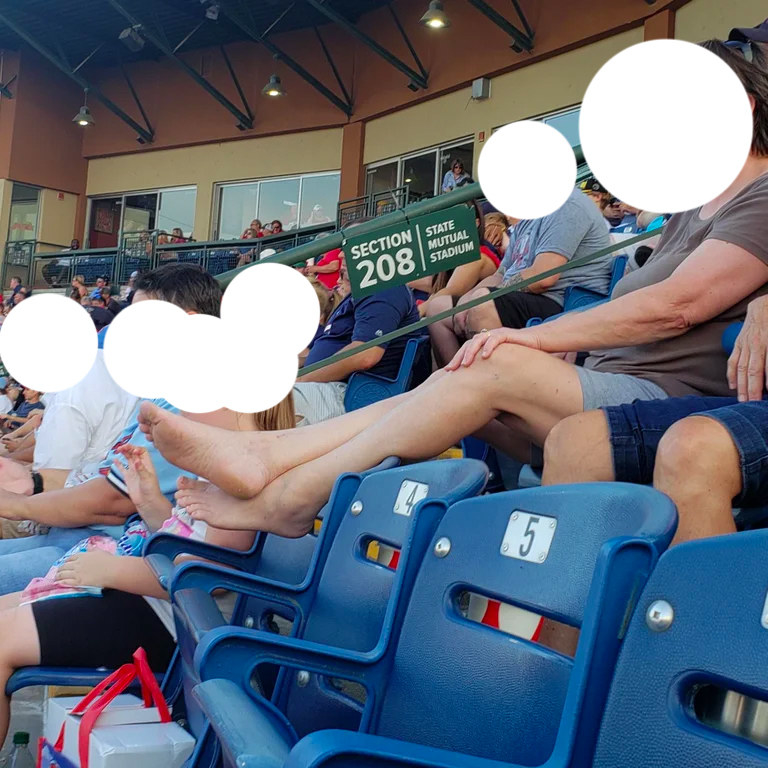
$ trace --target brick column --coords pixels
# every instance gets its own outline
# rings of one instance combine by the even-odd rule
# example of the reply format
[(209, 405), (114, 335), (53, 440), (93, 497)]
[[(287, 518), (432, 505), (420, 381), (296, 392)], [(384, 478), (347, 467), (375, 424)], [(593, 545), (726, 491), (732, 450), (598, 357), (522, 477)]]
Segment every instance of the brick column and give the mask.
[(343, 201), (363, 195), (365, 191), (365, 171), (363, 163), (363, 156), (365, 137), (365, 123), (361, 121), (347, 124), (343, 127), (340, 192), (340, 200)]

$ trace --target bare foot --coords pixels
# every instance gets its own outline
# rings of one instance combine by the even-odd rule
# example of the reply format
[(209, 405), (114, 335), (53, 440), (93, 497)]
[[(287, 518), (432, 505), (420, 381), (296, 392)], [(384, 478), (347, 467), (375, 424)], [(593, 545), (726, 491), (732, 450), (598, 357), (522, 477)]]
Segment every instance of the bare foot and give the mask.
[(145, 401), (140, 408), (139, 424), (164, 457), (177, 467), (206, 478), (232, 496), (241, 499), (249, 499), (257, 495), (273, 478), (265, 460), (267, 441), (259, 432), (237, 433), (195, 422)]
[(185, 479), (176, 494), (177, 505), (184, 507), (194, 519), (203, 521), (216, 528), (228, 530), (261, 530), (292, 538), (302, 537), (312, 529), (315, 513), (305, 514), (296, 514), (297, 510), (291, 510), (292, 514), (282, 514), (277, 506), (264, 500), (258, 496), (249, 500), (242, 500), (234, 498), (210, 483)]

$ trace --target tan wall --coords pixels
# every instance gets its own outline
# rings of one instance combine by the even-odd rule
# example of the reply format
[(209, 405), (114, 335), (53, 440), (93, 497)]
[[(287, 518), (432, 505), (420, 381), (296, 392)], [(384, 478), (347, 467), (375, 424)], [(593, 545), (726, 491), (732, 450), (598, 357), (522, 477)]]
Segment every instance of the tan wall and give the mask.
[[(43, 242), (64, 247), (68, 247), (75, 231), (76, 216), (79, 196), (74, 194), (61, 192), (44, 188), (41, 193), (38, 239)], [(64, 199), (59, 199), (60, 194)]]
[(342, 128), (305, 133), (157, 151), (146, 153), (94, 159), (89, 162), (87, 194), (91, 196), (186, 185), (197, 185), (197, 191), (194, 236), (198, 239), (207, 239), (211, 231), (214, 184), (217, 183), (341, 169)]
[[(493, 129), (510, 122), (547, 113), (579, 103), (590, 80), (604, 62), (621, 50), (643, 40), (643, 30), (638, 28), (492, 79), (491, 96), (487, 101), (471, 101), (469, 87), (419, 105), (371, 121), (367, 124), (364, 158), (366, 164), (393, 157), (428, 146), (485, 131), (487, 137)], [(476, 142), (476, 160), (482, 145)]]
[(754, 26), (765, 20), (768, 10), (765, 0), (692, 0), (676, 12), (675, 36), (680, 39), (696, 42), (712, 38), (725, 39), (732, 28)]

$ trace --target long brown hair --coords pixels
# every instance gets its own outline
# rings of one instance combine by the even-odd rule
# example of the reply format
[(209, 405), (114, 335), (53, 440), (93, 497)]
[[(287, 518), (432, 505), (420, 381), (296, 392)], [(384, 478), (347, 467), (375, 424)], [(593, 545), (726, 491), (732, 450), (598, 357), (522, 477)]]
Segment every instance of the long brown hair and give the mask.
[(291, 391), (282, 402), (272, 408), (265, 411), (253, 414), (254, 429), (257, 431), (274, 431), (290, 429), (295, 427), (296, 423), (293, 396)]

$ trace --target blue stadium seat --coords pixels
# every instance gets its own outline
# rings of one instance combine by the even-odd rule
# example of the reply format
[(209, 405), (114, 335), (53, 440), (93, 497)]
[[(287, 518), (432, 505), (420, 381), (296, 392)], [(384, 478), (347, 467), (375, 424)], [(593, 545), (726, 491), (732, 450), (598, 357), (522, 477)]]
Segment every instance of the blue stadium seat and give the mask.
[[(491, 766), (487, 759), (533, 765), (589, 764), (624, 628), (648, 576), (675, 533), (676, 511), (668, 498), (650, 488), (616, 484), (596, 484), (515, 491), (459, 502), (448, 509), (433, 536), (421, 564), (411, 557), (399, 571), (383, 634), (374, 650), (347, 651), (317, 642), (230, 630), (214, 630), (204, 638), (197, 655), (203, 681), (194, 691), (221, 743), (225, 766), (374, 766), (405, 765), (467, 767)], [(369, 693), (358, 732), (336, 730), (313, 733), (302, 739), (278, 708), (252, 695), (235, 668), (252, 669), (265, 660), (292, 668), (294, 680), (313, 672), (356, 682)], [(581, 629), (581, 637), (574, 659), (467, 619), (461, 608), (465, 592), (484, 595)], [(445, 504), (426, 500), (418, 509), (419, 517), (432, 509)]]
[[(230, 625), (267, 627), (268, 612), (276, 610), (273, 602), (268, 603), (242, 593), (238, 597), (228, 623), (207, 591), (198, 587), (183, 586), (191, 579), (199, 579), (200, 575), (195, 569), (196, 563), (174, 564), (175, 557), (185, 554), (258, 576), (287, 589), (303, 590), (315, 580), (315, 574), (338, 524), (363, 478), (376, 472), (397, 466), (399, 460), (390, 458), (365, 473), (341, 476), (335, 486), (329, 502), (318, 516), (322, 523), (319, 535), (312, 533), (298, 539), (292, 539), (259, 533), (250, 551), (242, 552), (167, 534), (156, 534), (145, 544), (144, 557), (173, 599), (179, 649), (179, 672), (184, 686), (188, 720), (193, 733), (199, 735), (204, 731), (205, 721), (189, 695), (195, 682), (192, 661), (197, 643), (204, 633), (214, 627)], [(183, 590), (177, 598), (176, 590)]]
[(768, 654), (768, 611), (765, 598), (768, 585), (768, 531), (755, 531), (680, 544), (662, 556), (644, 591), (625, 638), (600, 731), (594, 762), (595, 768), (700, 768), (705, 765), (720, 768), (754, 768), (768, 766), (765, 714), (768, 707), (768, 678), (763, 662)]
[(611, 280), (608, 295), (579, 286), (570, 286), (565, 290), (563, 312), (546, 319), (538, 318), (531, 318), (525, 327), (531, 327), (556, 318), (564, 313), (576, 310), (585, 309), (610, 299), (616, 285), (624, 276), (628, 260), (626, 254), (615, 257), (613, 263)]
[(406, 343), (397, 377), (393, 379), (365, 372), (356, 372), (350, 377), (345, 395), (345, 408), (348, 412), (362, 408), (371, 404), (404, 393), (409, 387), (419, 356), (427, 346), (428, 340), (427, 335), (416, 338), (411, 338)]
[[(204, 564), (191, 564), (180, 571), (174, 596), (177, 620), (191, 612), (188, 600), (199, 600), (199, 593), (225, 588), (260, 599), (275, 612), (292, 621), (291, 634), (348, 649), (366, 650), (374, 646), (379, 638), (397, 564), (411, 528), (413, 507), (423, 498), (447, 499), (448, 503), (481, 493), (488, 477), (485, 464), (470, 459), (426, 462), (379, 472), (363, 478), (343, 508), (334, 505), (328, 524), (337, 531), (328, 535), (318, 555), (315, 578), (298, 587), (288, 588), (265, 579), (232, 572)], [(347, 696), (340, 695), (325, 678), (312, 676), (302, 685), (297, 684), (294, 676), (280, 673), (272, 699), (281, 710), (287, 712), (300, 732), (315, 729), (321, 710), (329, 726), (356, 727), (360, 716), (359, 704)], [(228, 673), (240, 684), (249, 687), (253, 671), (249, 666), (241, 667), (233, 660)], [(221, 631), (210, 626), (208, 633), (199, 638), (195, 664), (208, 665), (207, 653), (198, 650), (208, 634)], [(255, 630), (243, 630), (258, 637), (264, 635), (264, 622), (254, 622)], [(372, 561), (371, 544), (388, 555)], [(325, 704), (323, 710), (317, 706), (318, 700)], [(332, 569), (329, 564), (336, 562), (341, 565)], [(357, 476), (347, 474), (348, 482)], [(190, 588), (196, 592), (188, 597)], [(223, 628), (235, 632), (242, 630)]]

